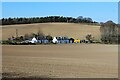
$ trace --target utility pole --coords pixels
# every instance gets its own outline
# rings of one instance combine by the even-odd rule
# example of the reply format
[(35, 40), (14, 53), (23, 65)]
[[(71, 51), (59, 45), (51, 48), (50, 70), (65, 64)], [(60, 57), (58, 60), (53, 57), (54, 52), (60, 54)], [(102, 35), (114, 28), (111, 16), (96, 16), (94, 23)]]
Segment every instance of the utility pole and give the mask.
[(16, 39), (18, 36), (18, 29), (16, 29)]

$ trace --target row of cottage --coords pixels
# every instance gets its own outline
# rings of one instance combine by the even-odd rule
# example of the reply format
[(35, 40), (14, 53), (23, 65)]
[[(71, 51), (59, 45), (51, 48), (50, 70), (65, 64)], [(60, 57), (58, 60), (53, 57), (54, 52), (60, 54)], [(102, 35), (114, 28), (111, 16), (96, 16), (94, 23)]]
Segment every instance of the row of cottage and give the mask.
[(86, 40), (75, 39), (71, 38), (67, 39), (63, 39), (61, 38), (55, 37), (51, 40), (44, 39), (42, 40), (37, 40), (34, 36), (34, 38), (31, 39), (33, 40), (28, 40), (23, 42), (37, 43), (59, 43), (57, 44), (64, 43), (62, 44), (67, 43), (90, 43), (90, 41)]

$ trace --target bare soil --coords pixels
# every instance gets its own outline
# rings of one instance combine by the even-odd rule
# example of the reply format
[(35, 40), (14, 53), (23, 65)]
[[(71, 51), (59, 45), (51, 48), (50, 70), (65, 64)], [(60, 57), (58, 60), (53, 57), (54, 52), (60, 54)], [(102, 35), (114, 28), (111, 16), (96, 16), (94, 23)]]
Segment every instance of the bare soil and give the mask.
[(118, 49), (117, 51), (118, 46), (117, 45), (113, 45), (95, 44), (63, 44), (59, 45), (55, 44), (57, 45), (4, 45), (2, 46), (3, 52), (3, 77), (10, 77), (14, 78), (23, 77), (43, 77), (48, 78), (46, 77), (55, 78), (117, 78), (118, 76)]

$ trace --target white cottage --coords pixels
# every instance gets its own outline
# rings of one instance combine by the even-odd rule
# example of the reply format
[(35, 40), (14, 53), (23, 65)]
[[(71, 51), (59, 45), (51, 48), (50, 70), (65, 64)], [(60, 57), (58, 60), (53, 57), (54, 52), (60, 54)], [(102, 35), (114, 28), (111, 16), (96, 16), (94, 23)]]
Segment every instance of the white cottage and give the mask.
[(33, 39), (29, 42), (33, 43), (37, 43), (37, 40), (34, 36)]
[(55, 36), (52, 41), (54, 43), (58, 43), (58, 41)]

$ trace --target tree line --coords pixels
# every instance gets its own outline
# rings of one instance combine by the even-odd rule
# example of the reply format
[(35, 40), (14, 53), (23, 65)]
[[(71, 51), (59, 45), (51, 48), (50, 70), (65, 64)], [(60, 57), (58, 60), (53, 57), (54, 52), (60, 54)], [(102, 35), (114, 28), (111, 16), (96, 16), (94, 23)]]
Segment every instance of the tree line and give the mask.
[(41, 23), (54, 22), (61, 22), (74, 23), (98, 23), (94, 21), (91, 19), (92, 18), (80, 16), (76, 18), (70, 17), (56, 16), (48, 16), (46, 17), (39, 17), (25, 18), (4, 18), (0, 19), (0, 22), (2, 22), (2, 25), (7, 25), (20, 24), (26, 24), (37, 23)]
[(100, 32), (101, 30), (101, 41), (104, 43), (112, 43), (110, 44), (115, 43), (120, 43), (120, 24), (116, 24), (112, 21), (108, 21), (105, 23), (101, 23)]

